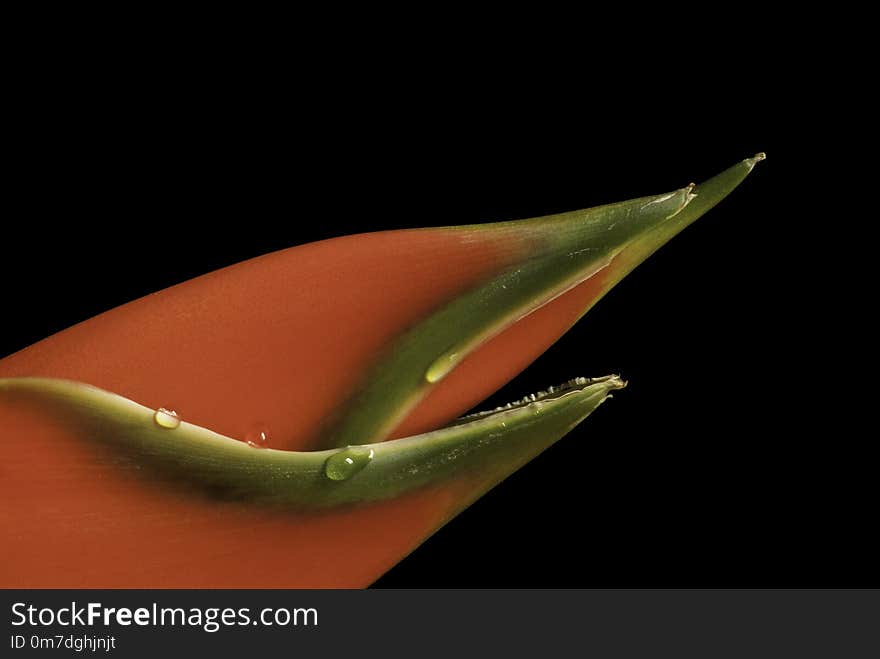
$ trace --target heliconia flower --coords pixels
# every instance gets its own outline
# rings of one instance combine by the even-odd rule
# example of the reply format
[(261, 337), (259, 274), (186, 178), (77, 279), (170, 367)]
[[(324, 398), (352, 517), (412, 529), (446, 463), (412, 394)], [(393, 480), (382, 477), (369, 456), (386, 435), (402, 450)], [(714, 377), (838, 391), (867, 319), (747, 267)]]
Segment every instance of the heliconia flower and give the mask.
[(617, 282), (665, 242), (712, 207), (742, 181), (764, 154), (757, 154), (700, 185), (690, 185), (670, 193), (531, 220), (354, 235), (279, 251), (214, 272), (121, 306), (64, 331), (0, 361), (0, 434), (7, 448), (0, 480), (0, 520), (7, 534), (0, 553), (0, 587), (356, 587), (368, 585), (470, 503), (565, 434), (625, 383), (619, 377), (580, 378), (496, 410), (458, 418), (530, 364)]

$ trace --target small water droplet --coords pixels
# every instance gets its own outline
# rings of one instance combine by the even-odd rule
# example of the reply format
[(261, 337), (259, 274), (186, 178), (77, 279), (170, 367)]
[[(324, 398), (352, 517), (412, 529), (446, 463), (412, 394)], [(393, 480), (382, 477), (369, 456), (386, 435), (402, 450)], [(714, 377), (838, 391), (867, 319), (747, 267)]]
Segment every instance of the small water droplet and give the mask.
[(360, 446), (350, 446), (330, 456), (326, 461), (324, 467), (325, 474), (330, 480), (340, 481), (348, 479), (366, 467), (374, 456), (374, 452), (372, 448)]
[(442, 355), (431, 364), (427, 370), (425, 376), (426, 381), (430, 383), (434, 383), (438, 382), (448, 375), (457, 365), (462, 358), (458, 352), (453, 350)]
[(176, 411), (163, 408), (159, 408), (154, 414), (154, 420), (156, 424), (163, 428), (170, 429), (174, 429), (178, 427), (180, 423), (180, 419)]
[(263, 426), (257, 426), (249, 431), (245, 436), (245, 442), (250, 446), (256, 448), (269, 448), (269, 436), (268, 429)]

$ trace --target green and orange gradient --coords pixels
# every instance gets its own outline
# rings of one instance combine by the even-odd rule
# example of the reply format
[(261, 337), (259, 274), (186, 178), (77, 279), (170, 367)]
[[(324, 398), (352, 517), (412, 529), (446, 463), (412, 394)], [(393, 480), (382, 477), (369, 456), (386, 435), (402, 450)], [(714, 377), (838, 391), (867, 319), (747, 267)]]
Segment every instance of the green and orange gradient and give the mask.
[[(456, 419), (528, 366), (630, 270), (728, 194), (764, 156), (759, 153), (704, 183), (665, 194), (549, 217), (484, 225), (384, 232), (333, 239), (276, 252), (214, 272), (116, 308), (0, 360), (0, 438), (7, 449), (0, 470), (0, 522), (7, 531), (0, 555), (0, 587), (208, 587), (223, 588), (362, 587), (371, 583), (458, 512), (563, 435), (624, 383), (617, 377), (581, 379), (489, 414)], [(158, 408), (175, 409), (183, 421), (166, 423)]]

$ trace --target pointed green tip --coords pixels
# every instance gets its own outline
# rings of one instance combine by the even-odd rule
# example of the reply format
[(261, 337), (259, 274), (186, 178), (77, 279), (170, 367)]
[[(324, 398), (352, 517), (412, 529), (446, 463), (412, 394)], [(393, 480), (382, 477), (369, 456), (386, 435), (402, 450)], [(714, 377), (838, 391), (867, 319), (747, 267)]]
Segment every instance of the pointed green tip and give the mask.
[(696, 186), (694, 190), (695, 198), (694, 203), (690, 204), (682, 214), (682, 221), (677, 222), (677, 232), (700, 217), (733, 191), (746, 177), (752, 171), (756, 164), (766, 159), (766, 153), (760, 152), (752, 157), (745, 159), (717, 175)]
[(677, 234), (701, 217), (731, 193), (748, 175), (758, 163), (766, 159), (765, 152), (760, 152), (751, 157), (743, 160), (717, 175), (697, 185), (688, 185), (686, 202), (680, 209), (665, 220), (648, 229), (631, 241), (618, 255), (615, 271), (609, 281), (609, 288), (621, 279)]
[[(384, 439), (417, 407), (431, 389), (458, 368), (470, 354), (520, 320), (595, 276), (595, 282), (589, 292), (592, 297), (579, 298), (581, 316), (603, 295), (654, 252), (713, 207), (738, 186), (765, 154), (760, 152), (700, 184), (691, 184), (668, 193), (634, 199), (584, 210), (531, 219), (490, 224), (476, 230), (483, 235), (492, 233), (522, 244), (523, 253), (518, 260), (471, 289), (438, 305), (437, 310), (388, 343), (385, 353), (361, 378), (351, 397), (324, 431), (328, 445), (342, 447), (354, 443), (378, 442)], [(464, 227), (464, 236), (476, 229)], [(525, 339), (520, 345), (532, 349)]]
[(759, 152), (751, 158), (746, 159), (744, 162), (748, 163), (750, 167), (754, 167), (757, 163), (762, 161), (766, 159), (766, 152)]

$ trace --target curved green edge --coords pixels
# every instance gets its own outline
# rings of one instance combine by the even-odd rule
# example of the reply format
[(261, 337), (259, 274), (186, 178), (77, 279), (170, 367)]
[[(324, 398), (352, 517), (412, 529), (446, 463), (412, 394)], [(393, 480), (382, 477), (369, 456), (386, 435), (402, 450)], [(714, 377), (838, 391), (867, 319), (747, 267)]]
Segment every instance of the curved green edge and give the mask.
[(674, 192), (539, 218), (449, 229), (503, 233), (528, 245), (527, 257), (520, 263), (452, 301), (396, 340), (374, 366), (364, 374), (357, 391), (322, 432), (326, 446), (343, 446), (356, 441), (362, 443), (382, 441), (430, 389), (470, 352), (512, 323), (607, 267), (603, 288), (593, 303), (663, 244), (710, 209), (740, 184), (764, 154), (759, 154), (737, 164), (699, 186), (690, 185)]
[(366, 446), (310, 452), (297, 452), (255, 448), (207, 429), (181, 421), (176, 428), (161, 427), (155, 420), (156, 411), (113, 393), (86, 384), (58, 379), (24, 377), (0, 379), (0, 399), (34, 406), (100, 446), (97, 455), (121, 469), (120, 457), (133, 462), (141, 475), (172, 485), (193, 488), (205, 495), (230, 500), (271, 504), (297, 509), (316, 509), (388, 499), (428, 486), (437, 486), (459, 478), (472, 478), (479, 493), (485, 492), (567, 433), (624, 383), (616, 375), (591, 380), (581, 379), (551, 393), (529, 398), (512, 406), (462, 420), (456, 425), (417, 436)]

